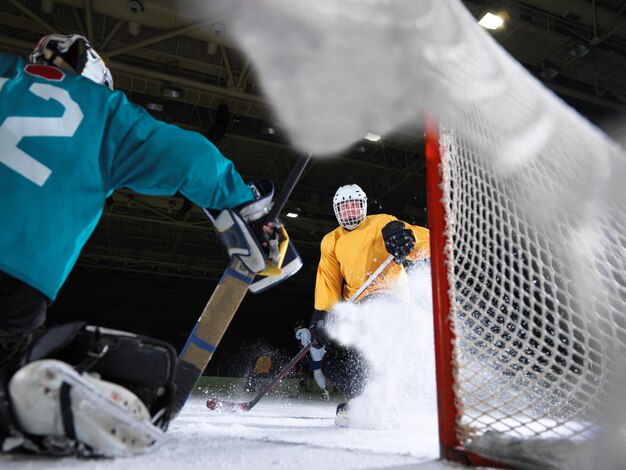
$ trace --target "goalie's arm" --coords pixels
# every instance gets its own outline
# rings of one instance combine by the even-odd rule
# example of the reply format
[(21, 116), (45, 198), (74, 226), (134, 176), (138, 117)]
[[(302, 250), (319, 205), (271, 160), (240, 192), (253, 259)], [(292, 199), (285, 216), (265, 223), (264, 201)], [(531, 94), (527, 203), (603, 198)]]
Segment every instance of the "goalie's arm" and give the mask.
[(140, 107), (131, 105), (122, 93), (112, 95), (116, 102), (110, 116), (112, 124), (104, 141), (102, 151), (109, 166), (105, 183), (109, 192), (121, 187), (126, 187), (143, 194), (154, 195), (172, 195), (179, 192), (199, 206), (218, 210), (236, 207), (253, 200), (254, 195), (234, 167), (233, 162), (228, 159), (207, 139), (199, 133), (187, 130), (156, 120)]

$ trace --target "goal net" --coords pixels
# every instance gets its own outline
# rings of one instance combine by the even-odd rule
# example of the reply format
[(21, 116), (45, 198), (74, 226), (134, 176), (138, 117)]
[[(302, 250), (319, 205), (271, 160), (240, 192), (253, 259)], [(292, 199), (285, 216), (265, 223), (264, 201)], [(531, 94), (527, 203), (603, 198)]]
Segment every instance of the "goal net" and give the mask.
[(620, 432), (625, 424), (621, 413), (626, 387), (626, 225), (623, 182), (625, 157), (621, 149), (526, 74), (509, 77), (527, 92), (523, 95), (508, 92), (497, 99), (466, 105), (439, 116), (438, 125), (429, 128), (429, 213), (432, 235), (439, 253), (433, 256), (434, 285), (439, 326), (437, 342), (442, 444), (443, 454), (454, 459), (454, 450), (463, 449), (522, 468), (566, 468), (577, 443), (585, 443), (612, 430)]

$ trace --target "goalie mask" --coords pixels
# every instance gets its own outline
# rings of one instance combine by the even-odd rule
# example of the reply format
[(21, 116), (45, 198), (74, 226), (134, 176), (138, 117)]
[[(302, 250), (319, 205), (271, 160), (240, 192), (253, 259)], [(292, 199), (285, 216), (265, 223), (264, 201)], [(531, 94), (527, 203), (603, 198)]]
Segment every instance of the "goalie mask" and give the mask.
[(102, 59), (89, 43), (85, 37), (77, 34), (69, 35), (52, 34), (42, 37), (29, 57), (30, 61), (37, 64), (53, 65), (65, 70), (77, 73), (97, 83), (113, 89), (113, 80), (110, 72)]
[(348, 230), (353, 230), (361, 224), (367, 215), (367, 197), (364, 191), (356, 184), (341, 186), (336, 192), (333, 199), (333, 207), (335, 215), (339, 224)]

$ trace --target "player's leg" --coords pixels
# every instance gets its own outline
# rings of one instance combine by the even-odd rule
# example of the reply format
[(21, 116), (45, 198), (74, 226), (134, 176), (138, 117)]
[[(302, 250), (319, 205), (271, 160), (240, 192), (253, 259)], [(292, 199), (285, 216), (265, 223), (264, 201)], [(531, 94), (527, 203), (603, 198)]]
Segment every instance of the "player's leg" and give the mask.
[[(354, 398), (362, 393), (368, 380), (370, 365), (364, 357), (356, 348), (346, 347), (330, 343), (326, 343), (326, 353), (322, 362), (322, 371), (325, 377), (332, 382), (335, 388), (344, 395), (347, 400)], [(344, 426), (348, 424), (347, 403), (343, 403), (338, 406), (336, 422), (339, 425)]]

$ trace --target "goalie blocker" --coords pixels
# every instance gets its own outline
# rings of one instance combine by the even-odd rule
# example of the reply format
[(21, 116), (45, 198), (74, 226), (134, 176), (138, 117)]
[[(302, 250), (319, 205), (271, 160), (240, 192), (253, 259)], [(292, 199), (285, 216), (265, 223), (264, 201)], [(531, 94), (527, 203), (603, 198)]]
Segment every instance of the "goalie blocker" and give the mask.
[[(278, 219), (273, 221), (266, 220), (271, 208), (274, 191), (273, 183), (267, 179), (251, 182), (250, 186), (256, 198), (251, 202), (243, 205), (236, 209), (225, 209), (219, 212), (213, 211), (203, 208), (204, 212), (214, 225), (231, 258), (238, 257), (248, 270), (256, 275), (249, 287), (250, 292), (259, 293), (281, 282), (297, 272), (302, 267), (302, 262), (283, 225)], [(266, 230), (269, 222), (273, 224), (273, 234)]]

